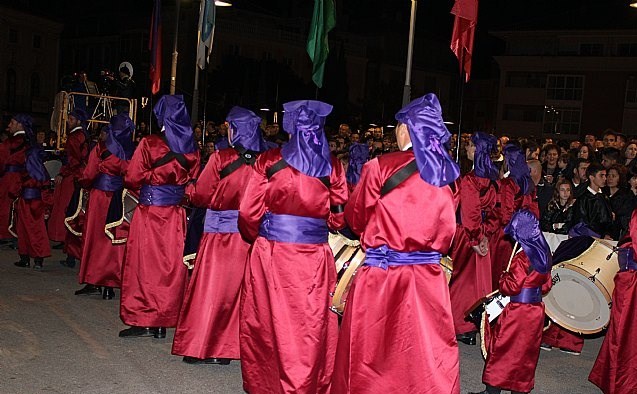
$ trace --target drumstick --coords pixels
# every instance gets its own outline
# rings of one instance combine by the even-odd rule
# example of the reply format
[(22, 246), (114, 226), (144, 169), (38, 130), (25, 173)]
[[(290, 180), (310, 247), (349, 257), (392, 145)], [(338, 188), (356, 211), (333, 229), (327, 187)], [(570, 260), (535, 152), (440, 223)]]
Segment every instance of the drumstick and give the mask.
[(518, 242), (516, 241), (513, 248), (508, 264), (507, 268), (505, 272), (508, 272), (510, 268), (512, 261), (513, 258), (516, 253), (516, 250), (518, 246)]

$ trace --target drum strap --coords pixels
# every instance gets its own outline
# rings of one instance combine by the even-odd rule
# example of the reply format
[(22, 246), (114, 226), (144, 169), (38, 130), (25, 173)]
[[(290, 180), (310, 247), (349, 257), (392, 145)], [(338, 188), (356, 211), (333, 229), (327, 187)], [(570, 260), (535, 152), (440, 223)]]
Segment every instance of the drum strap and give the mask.
[(108, 150), (106, 150), (101, 153), (100, 158), (102, 161), (105, 160), (113, 154)]
[[(184, 170), (189, 170), (187, 160), (183, 154), (172, 152), (174, 151), (170, 151), (154, 163), (152, 164), (151, 168), (157, 168), (166, 164), (174, 159), (181, 165)], [(161, 135), (162, 140), (169, 146), (165, 136)]]
[(244, 165), (253, 165), (258, 157), (258, 153), (253, 151), (247, 150), (239, 145), (235, 145), (235, 149), (239, 155), (237, 159), (229, 164), (220, 171), (220, 179), (225, 178)]
[(381, 189), (380, 198), (384, 196), (401, 184), (414, 173), (418, 170), (417, 164), (415, 158), (405, 166), (391, 176), (384, 184)]
[[(278, 172), (284, 168), (288, 167), (288, 163), (282, 158), (269, 168), (267, 169), (266, 174), (268, 180)], [(327, 189), (330, 189), (331, 183), (328, 175), (323, 177), (319, 177), (317, 178), (320, 182), (324, 184)]]

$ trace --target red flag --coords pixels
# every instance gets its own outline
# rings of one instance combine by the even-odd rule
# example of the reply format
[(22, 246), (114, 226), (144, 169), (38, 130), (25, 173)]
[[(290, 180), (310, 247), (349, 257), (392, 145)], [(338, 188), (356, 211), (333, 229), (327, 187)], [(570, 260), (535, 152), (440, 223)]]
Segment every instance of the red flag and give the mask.
[(151, 90), (153, 94), (158, 93), (160, 89), (162, 62), (161, 53), (162, 55), (162, 31), (160, 11), (161, 7), (161, 0), (155, 0), (151, 20), (149, 48), (151, 54), (150, 67), (150, 71), (149, 75), (152, 82), (152, 86)]
[(478, 10), (478, 0), (456, 0), (451, 12), (455, 15), (453, 32), (450, 47), (458, 59), (460, 64), (460, 71), (466, 73), (466, 81), (468, 82), (470, 77), (472, 57), (474, 41), (475, 29), (477, 24)]

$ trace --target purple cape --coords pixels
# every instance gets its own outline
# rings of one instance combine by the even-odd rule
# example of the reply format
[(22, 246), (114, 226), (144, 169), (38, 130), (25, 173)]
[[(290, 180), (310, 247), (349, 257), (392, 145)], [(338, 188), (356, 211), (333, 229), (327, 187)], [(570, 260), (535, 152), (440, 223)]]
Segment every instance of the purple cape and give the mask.
[(476, 148), (474, 156), (474, 168), (475, 174), (479, 177), (494, 180), (498, 180), (499, 173), (490, 156), (497, 143), (497, 139), (493, 136), (482, 132), (476, 132), (470, 137)]
[(363, 143), (352, 143), (349, 149), (349, 163), (346, 174), (346, 179), (349, 184), (355, 185), (359, 182), (363, 165), (368, 161), (369, 157), (369, 148), (367, 144)]
[(30, 177), (38, 181), (42, 182), (50, 180), (49, 174), (44, 166), (43, 161), (45, 153), (41, 148), (35, 146), (28, 149), (26, 153), (26, 161), (25, 165)]
[(530, 176), (530, 171), (527, 164), (525, 156), (520, 148), (512, 144), (507, 144), (504, 149), (504, 157), (511, 177), (518, 185), (523, 195), (528, 195), (534, 190), (534, 185)]
[(163, 95), (155, 106), (153, 110), (158, 122), (159, 126), (165, 128), (164, 133), (171, 151), (176, 153), (185, 154), (196, 152), (197, 148), (194, 139), (194, 135), (191, 126), (191, 121), (184, 102), (182, 95)]
[(510, 222), (504, 229), (505, 233), (509, 235), (519, 243), (529, 259), (534, 269), (542, 274), (546, 274), (551, 270), (552, 264), (552, 257), (549, 246), (540, 229), (538, 220), (528, 209), (521, 209), (514, 213)]
[(238, 106), (236, 106), (231, 109), (225, 120), (230, 124), (230, 132), (232, 137), (231, 146), (240, 146), (250, 151), (259, 152), (266, 150), (266, 146), (265, 141), (262, 136), (260, 126), (261, 118), (249, 110)]
[(135, 126), (132, 121), (126, 113), (121, 113), (111, 118), (110, 124), (107, 128), (107, 138), (105, 143), (108, 150), (117, 157), (122, 160), (130, 160), (134, 150), (134, 145), (132, 139), (132, 134), (135, 128)]

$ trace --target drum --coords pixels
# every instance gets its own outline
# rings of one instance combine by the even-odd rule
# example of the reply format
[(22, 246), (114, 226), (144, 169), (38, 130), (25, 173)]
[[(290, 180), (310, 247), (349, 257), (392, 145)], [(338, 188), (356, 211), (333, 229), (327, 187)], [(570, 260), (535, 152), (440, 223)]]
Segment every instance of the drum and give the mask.
[(350, 239), (338, 233), (329, 233), (328, 242), (333, 253), (337, 272), (340, 276), (344, 265), (360, 247), (359, 241)]
[(52, 182), (59, 173), (62, 166), (62, 162), (59, 160), (50, 160), (44, 162), (44, 165), (49, 175)]
[(134, 211), (138, 204), (138, 199), (133, 195), (127, 191), (126, 191), (124, 195), (123, 206), (124, 212), (123, 217), (126, 222), (131, 223)]
[(365, 259), (365, 252), (359, 247), (353, 248), (352, 252), (347, 259), (343, 258), (343, 262), (342, 267), (337, 284), (337, 286), (333, 294), (332, 304), (330, 308), (332, 311), (342, 316), (345, 306), (347, 297), (355, 275), (357, 270), (364, 261)]
[[(544, 298), (546, 313), (552, 321), (568, 330), (582, 334), (593, 334), (601, 331), (609, 323), (610, 317), (611, 296), (614, 289), (614, 276), (619, 270), (617, 256), (613, 249), (616, 245), (616, 241), (610, 241), (585, 237), (576, 237), (563, 242), (559, 249), (577, 249), (577, 243), (588, 243), (592, 241), (587, 249), (576, 257), (558, 262), (553, 266), (552, 273), (553, 288)], [(555, 255), (564, 255), (558, 250)]]
[(552, 254), (553, 253), (554, 253), (561, 243), (569, 238), (568, 235), (563, 234), (559, 234), (547, 232), (543, 232), (543, 234), (548, 244)]
[(447, 280), (447, 284), (451, 283), (450, 282), (453, 271), (453, 260), (448, 256), (443, 256), (440, 263), (441, 267), (445, 273)]

